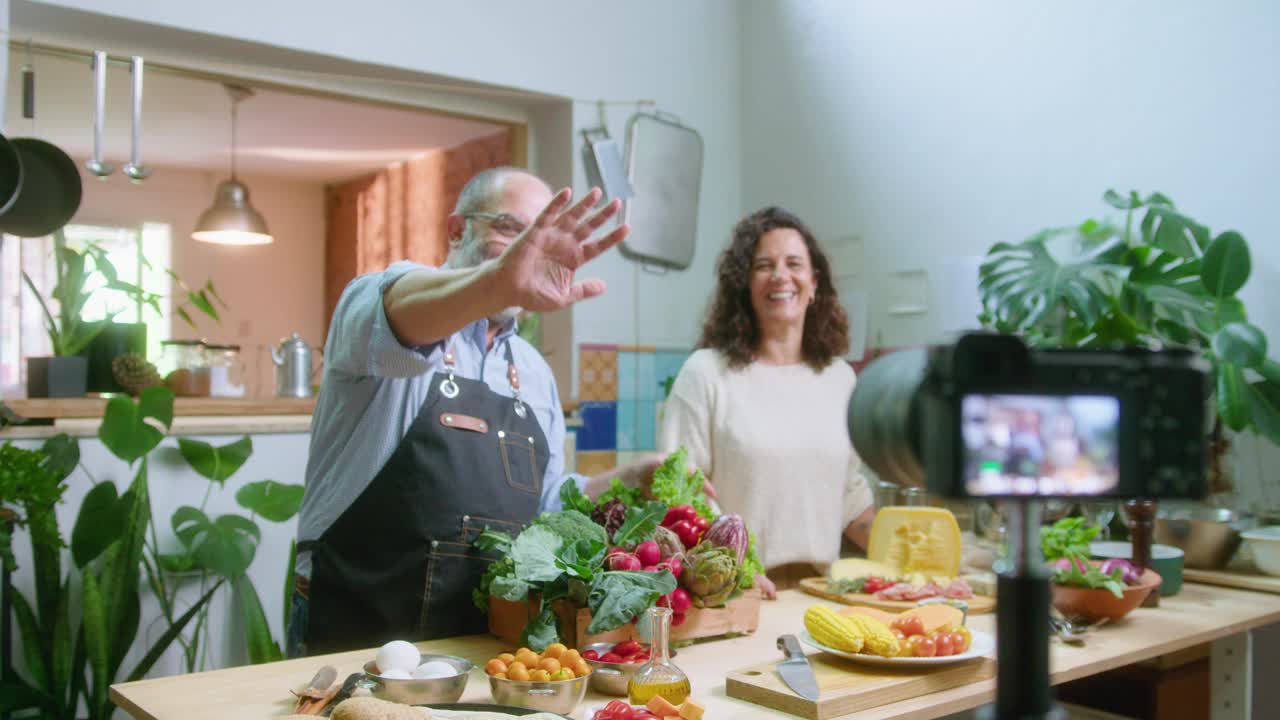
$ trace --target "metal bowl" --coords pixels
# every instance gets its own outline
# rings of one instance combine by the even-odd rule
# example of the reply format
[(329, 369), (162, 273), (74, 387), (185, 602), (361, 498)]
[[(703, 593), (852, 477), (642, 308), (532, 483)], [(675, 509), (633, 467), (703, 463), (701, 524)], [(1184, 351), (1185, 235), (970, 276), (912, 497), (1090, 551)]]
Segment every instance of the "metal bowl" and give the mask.
[(434, 660), (444, 661), (455, 667), (459, 674), (450, 677), (427, 679), (405, 679), (383, 678), (378, 675), (375, 661), (370, 661), (364, 664), (363, 669), (366, 676), (365, 685), (370, 688), (374, 697), (394, 702), (410, 705), (418, 705), (456, 702), (463, 694), (469, 675), (474, 666), (470, 661), (456, 656), (433, 654), (421, 654), (419, 664)]
[(1181, 549), (1185, 555), (1185, 568), (1220, 569), (1229, 562), (1241, 543), (1241, 517), (1230, 509), (1191, 505), (1162, 509), (1154, 524), (1154, 541), (1159, 544), (1168, 545)]
[(568, 715), (576, 709), (585, 695), (590, 675), (570, 680), (552, 681), (517, 681), (489, 676), (492, 696), (495, 703), (522, 707), (540, 711)]
[[(591, 688), (600, 693), (621, 697), (628, 695), (628, 685), (631, 678), (644, 663), (608, 663), (597, 660), (586, 659), (587, 664), (592, 668), (592, 672), (589, 676)], [(601, 655), (612, 650), (616, 643), (603, 642), (591, 644), (579, 649), (582, 651), (593, 650)], [(669, 650), (670, 657), (675, 657), (675, 650)], [(641, 645), (648, 651), (649, 645)]]

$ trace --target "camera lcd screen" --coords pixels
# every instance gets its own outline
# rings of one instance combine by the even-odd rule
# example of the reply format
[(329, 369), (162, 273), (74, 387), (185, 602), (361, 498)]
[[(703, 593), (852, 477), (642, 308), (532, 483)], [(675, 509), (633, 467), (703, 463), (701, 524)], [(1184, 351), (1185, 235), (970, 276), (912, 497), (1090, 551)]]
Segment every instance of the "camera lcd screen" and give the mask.
[(964, 456), (964, 480), (967, 493), (974, 496), (1076, 496), (1103, 495), (1115, 492), (1119, 482), (1119, 446), (1120, 400), (1114, 396), (1099, 395), (966, 394), (961, 402), (961, 428)]

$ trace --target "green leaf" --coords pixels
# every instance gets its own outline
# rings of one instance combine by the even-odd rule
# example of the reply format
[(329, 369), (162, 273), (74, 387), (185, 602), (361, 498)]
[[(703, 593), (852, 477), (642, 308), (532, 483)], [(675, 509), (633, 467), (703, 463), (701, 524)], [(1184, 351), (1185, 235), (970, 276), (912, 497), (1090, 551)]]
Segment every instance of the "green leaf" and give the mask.
[(297, 552), (296, 539), (290, 541), (290, 547), (284, 577), (283, 613), (282, 624), (284, 638), (288, 639), (292, 613), (292, 608), (296, 577), (295, 573)]
[(238, 470), (252, 453), (252, 440), (246, 436), (238, 440), (219, 447), (200, 441), (184, 438), (178, 438), (179, 450), (190, 466), (200, 475), (214, 482), (221, 484)]
[(1141, 206), (1141, 202), (1137, 197), (1136, 193), (1131, 193), (1129, 197), (1122, 196), (1113, 189), (1109, 189), (1103, 194), (1103, 199), (1106, 203), (1119, 210), (1127, 210)]
[(1245, 396), (1246, 381), (1242, 369), (1228, 362), (1220, 362), (1217, 367), (1216, 380), (1217, 403), (1218, 413), (1224, 423), (1233, 430), (1242, 431), (1247, 427), (1249, 420), (1249, 409)]
[(505, 532), (493, 530), (487, 527), (477, 536), (472, 545), (479, 550), (493, 552), (503, 555), (510, 553), (513, 542), (511, 536)]
[(1280, 444), (1280, 384), (1273, 383), (1268, 381), (1261, 381), (1248, 384), (1248, 395), (1252, 421), (1259, 433), (1276, 444)]
[(126, 397), (118, 396), (109, 400), (97, 436), (113, 454), (130, 464), (145, 456), (163, 440), (165, 433), (148, 420), (159, 423), (166, 432), (172, 421), (173, 392), (161, 386), (156, 386), (143, 391), (137, 403)]
[(238, 515), (223, 515), (212, 521), (199, 509), (184, 505), (174, 512), (171, 520), (176, 535), (193, 553), (196, 563), (224, 578), (233, 579), (244, 573), (252, 562), (260, 536), (260, 530), (251, 520)]
[(192, 555), (188, 553), (180, 553), (170, 554), (160, 553), (156, 557), (159, 568), (164, 571), (172, 574), (176, 574), (186, 572), (190, 570), (194, 567), (194, 561)]
[(641, 507), (628, 507), (626, 518), (614, 535), (613, 541), (614, 545), (630, 548), (651, 537), (658, 524), (663, 520), (668, 507), (664, 502), (652, 501)]
[(247, 576), (240, 576), (231, 582), (240, 615), (245, 621), (245, 636), (251, 664), (258, 664), (283, 660), (283, 655), (278, 645), (274, 642), (258, 595), (252, 583)]
[(174, 314), (184, 321), (187, 325), (193, 329), (197, 328), (196, 324), (184, 307), (180, 306), (176, 306), (173, 310)]
[(42, 634), (36, 616), (24, 595), (15, 589), (12, 593), (12, 607), (28, 671), (38, 688), (46, 688), (50, 685), (49, 670), (45, 660), (41, 638)]
[(513, 576), (506, 575), (493, 578), (489, 592), (494, 596), (513, 602), (518, 602), (526, 599), (531, 589), (529, 584)]
[(521, 644), (532, 649), (536, 652), (542, 652), (549, 645), (559, 640), (557, 618), (549, 602), (545, 604), (536, 617), (527, 623), (521, 638)]
[(189, 623), (211, 600), (215, 592), (221, 588), (224, 581), (219, 579), (206, 593), (169, 627), (154, 643), (127, 678), (125, 682), (132, 682), (142, 679), (150, 670), (154, 664), (180, 635)]
[(1203, 259), (1202, 282), (1205, 289), (1213, 296), (1219, 298), (1230, 297), (1240, 290), (1248, 279), (1251, 269), (1250, 255), (1247, 243), (1241, 235), (1234, 231), (1227, 231), (1218, 235), (1207, 248)]
[(592, 578), (595, 572), (602, 567), (607, 547), (604, 542), (589, 540), (580, 540), (566, 544), (559, 552), (557, 558), (557, 565), (571, 577), (581, 578), (588, 581)]
[(216, 309), (210, 301), (203, 290), (187, 292), (187, 297), (192, 304), (216, 322), (220, 322), (220, 318)]
[(1273, 384), (1280, 385), (1280, 364), (1273, 360), (1267, 358), (1257, 369), (1260, 374), (1269, 382)]
[(1170, 207), (1160, 206), (1150, 206), (1142, 224), (1143, 238), (1145, 242), (1161, 250), (1186, 258), (1195, 258), (1200, 250), (1208, 244), (1208, 229)]
[(555, 580), (562, 574), (562, 570), (556, 566), (556, 552), (561, 548), (562, 540), (554, 532), (541, 526), (535, 525), (524, 530), (514, 541), (510, 555), (515, 564), (516, 577), (528, 583), (547, 582)]
[(586, 630), (587, 634), (596, 634), (622, 626), (650, 606), (662, 595), (672, 592), (676, 586), (676, 580), (669, 571), (653, 572), (608, 571), (597, 574), (592, 582), (588, 602), (592, 615), (592, 619)]
[(581, 490), (576, 482), (567, 479), (561, 486), (560, 495), (562, 506), (565, 510), (575, 510), (590, 517), (596, 506)]
[(41, 451), (46, 456), (42, 467), (56, 482), (60, 482), (68, 477), (78, 464), (80, 457), (78, 441), (63, 432), (47, 439), (41, 446)]
[(301, 484), (283, 484), (269, 479), (248, 484), (238, 490), (235, 497), (239, 505), (272, 522), (284, 522), (296, 515), (302, 503), (305, 487)]
[(75, 644), (73, 636), (73, 627), (70, 615), (71, 594), (70, 585), (70, 575), (61, 587), (53, 629), (51, 653), (51, 670), (52, 682), (51, 693), (54, 698), (66, 698), (73, 671), (83, 674), (83, 663), (75, 665)]
[(1212, 345), (1214, 352), (1225, 361), (1246, 368), (1258, 368), (1267, 358), (1267, 339), (1260, 329), (1248, 323), (1234, 322), (1226, 325), (1213, 336)]
[(44, 707), (49, 707), (52, 701), (49, 696), (27, 684), (15, 674), (11, 674), (0, 680), (0, 713), (8, 713), (29, 708)]
[(110, 482), (100, 482), (91, 489), (83, 501), (71, 537), (71, 548), (73, 559), (77, 568), (83, 569), (103, 552), (124, 533), (130, 510), (133, 505), (133, 498), (127, 491), (124, 497), (118, 497), (114, 484)]
[(85, 646), (91, 672), (91, 695), (90, 708), (100, 708), (106, 697), (106, 691), (110, 681), (108, 674), (109, 657), (110, 653), (107, 629), (107, 614), (96, 576), (93, 572), (85, 572), (82, 577), (82, 609)]

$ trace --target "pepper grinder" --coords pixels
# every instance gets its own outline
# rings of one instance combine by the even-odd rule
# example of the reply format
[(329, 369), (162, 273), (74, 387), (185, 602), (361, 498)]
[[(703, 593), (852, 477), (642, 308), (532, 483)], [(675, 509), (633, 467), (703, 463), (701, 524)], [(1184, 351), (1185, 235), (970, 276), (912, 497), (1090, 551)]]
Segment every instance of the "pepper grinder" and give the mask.
[[(1153, 524), (1157, 505), (1155, 501), (1147, 498), (1136, 498), (1124, 502), (1124, 510), (1129, 527), (1132, 550), (1132, 562), (1142, 570), (1151, 569), (1151, 548), (1153, 540)], [(1151, 592), (1143, 602), (1142, 607), (1159, 607), (1159, 592)]]

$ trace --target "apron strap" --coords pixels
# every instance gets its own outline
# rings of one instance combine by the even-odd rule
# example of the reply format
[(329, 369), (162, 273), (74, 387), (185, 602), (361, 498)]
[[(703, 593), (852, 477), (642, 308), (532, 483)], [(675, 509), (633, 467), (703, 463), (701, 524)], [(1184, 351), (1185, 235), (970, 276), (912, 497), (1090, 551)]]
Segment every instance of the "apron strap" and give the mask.
[[(520, 399), (520, 384), (519, 373), (515, 362), (510, 340), (504, 341), (504, 349), (508, 367), (507, 377), (512, 391), (515, 412), (522, 420), (528, 416), (528, 406)], [(453, 351), (453, 345), (451, 341), (445, 348), (443, 363), (447, 372), (447, 376), (439, 385), (440, 391), (446, 398), (453, 399), (459, 394), (460, 389), (456, 382), (456, 356)]]

